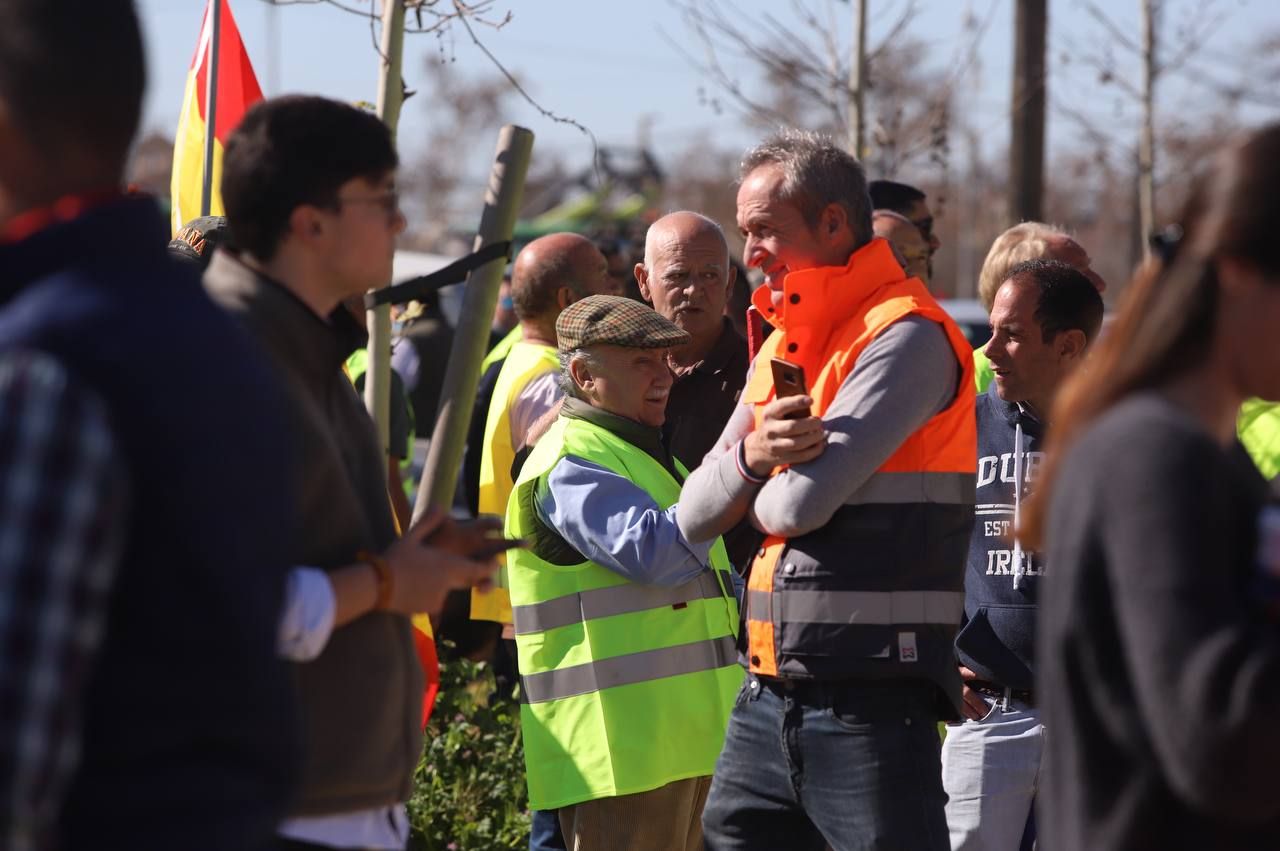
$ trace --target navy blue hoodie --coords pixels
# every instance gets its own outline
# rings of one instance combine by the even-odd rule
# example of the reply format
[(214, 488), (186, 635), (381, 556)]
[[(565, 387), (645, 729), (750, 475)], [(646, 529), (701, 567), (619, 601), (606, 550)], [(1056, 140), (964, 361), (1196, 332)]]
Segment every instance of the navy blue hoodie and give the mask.
[[(965, 580), (965, 617), (956, 639), (957, 660), (988, 682), (1016, 689), (1032, 688), (1037, 587), (1044, 570), (1037, 554), (1022, 551), (1012, 536), (1022, 506), (1039, 473), (1044, 455), (1040, 449), (1044, 433), (1043, 425), (1020, 405), (999, 399), (994, 381), (976, 403), (979, 464), (977, 480), (975, 528), (970, 540)], [(1013, 484), (1020, 478), (1020, 490)]]

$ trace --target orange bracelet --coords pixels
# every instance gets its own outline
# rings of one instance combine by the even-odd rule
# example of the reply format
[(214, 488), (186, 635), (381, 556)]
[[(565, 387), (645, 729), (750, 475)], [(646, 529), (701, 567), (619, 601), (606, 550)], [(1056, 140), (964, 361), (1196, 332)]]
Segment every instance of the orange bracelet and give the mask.
[(390, 567), (386, 559), (380, 555), (365, 551), (359, 551), (357, 555), (357, 560), (369, 564), (373, 569), (376, 575), (377, 590), (374, 610), (386, 610), (389, 606), (394, 587), (394, 578)]

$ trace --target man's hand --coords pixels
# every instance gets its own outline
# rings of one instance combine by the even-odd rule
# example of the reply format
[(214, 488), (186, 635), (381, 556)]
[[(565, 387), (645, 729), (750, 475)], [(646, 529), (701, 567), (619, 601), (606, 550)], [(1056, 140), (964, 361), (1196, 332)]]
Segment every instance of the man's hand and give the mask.
[(488, 560), (511, 548), (523, 546), (523, 541), (502, 538), (503, 521), (496, 516), (485, 515), (471, 520), (457, 520), (447, 518), (425, 537), (426, 546), (445, 550), (453, 554), (473, 559)]
[(785, 397), (774, 401), (765, 406), (760, 425), (747, 436), (744, 447), (747, 465), (754, 474), (761, 477), (769, 475), (775, 467), (806, 462), (819, 457), (826, 447), (826, 433), (821, 419), (809, 413), (814, 400), (805, 395)]
[(392, 592), (388, 608), (405, 614), (438, 613), (448, 592), (455, 589), (490, 588), (497, 568), (497, 556), (511, 545), (519, 546), (521, 542), (509, 542), (500, 538), (500, 524), (494, 519), (461, 523), (451, 520), (443, 511), (431, 511), (386, 551), (385, 557), (392, 574)]
[(970, 669), (960, 665), (959, 670), (963, 682), (962, 689), (962, 710), (964, 715), (971, 720), (980, 721), (988, 715), (991, 709), (983, 696), (969, 687), (968, 682), (977, 679), (977, 675)]

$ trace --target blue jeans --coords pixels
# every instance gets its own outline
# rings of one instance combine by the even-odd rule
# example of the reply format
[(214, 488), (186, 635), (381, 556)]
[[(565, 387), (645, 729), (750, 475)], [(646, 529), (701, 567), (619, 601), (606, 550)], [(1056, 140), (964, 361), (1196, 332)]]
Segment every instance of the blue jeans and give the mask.
[(948, 835), (944, 812), (946, 797), (941, 784), (936, 686), (924, 681), (785, 682), (761, 680), (749, 673), (730, 718), (725, 746), (719, 758), (702, 819), (707, 851), (746, 851), (750, 849), (823, 849), (825, 841), (836, 851), (948, 851)]
[(554, 810), (544, 811), (536, 810), (531, 812), (531, 829), (529, 851), (567, 851), (566, 844), (558, 816), (558, 811)]

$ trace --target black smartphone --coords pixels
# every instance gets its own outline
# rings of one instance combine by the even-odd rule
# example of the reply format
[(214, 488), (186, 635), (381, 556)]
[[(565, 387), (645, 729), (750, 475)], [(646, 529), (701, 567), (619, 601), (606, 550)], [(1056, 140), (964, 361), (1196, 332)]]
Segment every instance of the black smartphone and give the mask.
[[(797, 395), (808, 395), (803, 367), (799, 365), (780, 358), (771, 358), (771, 366), (775, 389), (775, 398), (781, 398)], [(807, 413), (800, 411), (788, 417), (794, 419), (803, 418)]]

